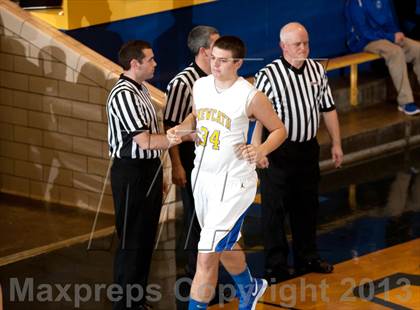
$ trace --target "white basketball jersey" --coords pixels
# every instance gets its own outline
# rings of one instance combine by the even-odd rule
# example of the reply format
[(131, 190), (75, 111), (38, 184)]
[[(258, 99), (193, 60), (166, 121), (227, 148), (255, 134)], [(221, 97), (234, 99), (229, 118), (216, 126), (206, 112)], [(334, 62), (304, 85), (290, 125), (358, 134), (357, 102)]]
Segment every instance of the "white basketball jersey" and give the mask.
[(240, 76), (231, 87), (220, 92), (216, 90), (213, 74), (198, 80), (194, 83), (193, 94), (195, 108), (197, 115), (197, 130), (203, 142), (196, 146), (195, 153), (196, 154), (194, 163), (195, 169), (201, 170), (215, 174), (228, 174), (232, 176), (246, 175), (255, 170), (255, 164), (251, 164), (245, 160), (239, 159), (235, 152), (235, 148), (239, 145), (246, 144), (249, 124), (249, 119), (247, 115), (247, 107), (257, 91), (251, 84)]

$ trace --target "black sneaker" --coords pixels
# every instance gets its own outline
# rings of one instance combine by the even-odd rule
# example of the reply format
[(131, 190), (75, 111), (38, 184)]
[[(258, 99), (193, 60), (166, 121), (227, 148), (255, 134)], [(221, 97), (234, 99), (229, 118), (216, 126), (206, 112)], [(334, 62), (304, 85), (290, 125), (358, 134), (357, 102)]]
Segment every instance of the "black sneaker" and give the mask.
[(302, 265), (296, 267), (297, 272), (299, 275), (309, 273), (311, 272), (329, 274), (327, 273), (332, 273), (334, 269), (334, 266), (328, 262), (322, 259), (318, 258), (307, 261)]
[(286, 266), (281, 266), (283, 267), (268, 268), (265, 270), (265, 274), (264, 277), (268, 282), (270, 285), (273, 284), (285, 281), (295, 277), (295, 272), (293, 268)]

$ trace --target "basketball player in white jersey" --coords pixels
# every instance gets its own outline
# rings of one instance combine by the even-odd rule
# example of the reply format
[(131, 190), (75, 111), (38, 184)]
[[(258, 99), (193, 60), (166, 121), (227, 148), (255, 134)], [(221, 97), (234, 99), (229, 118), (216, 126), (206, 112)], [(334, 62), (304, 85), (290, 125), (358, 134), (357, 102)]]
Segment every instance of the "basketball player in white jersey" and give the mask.
[[(252, 277), (245, 261), (245, 256), (237, 242), (240, 237), (240, 230), (245, 213), (254, 200), (257, 186), (257, 176), (255, 170), (255, 163), (267, 163), (265, 156), (281, 145), (287, 135), (284, 125), (277, 116), (266, 96), (237, 74), (245, 56), (245, 45), (238, 37), (225, 36), (218, 39), (214, 44), (211, 56), (211, 70), (212, 74), (196, 81), (193, 91), (194, 104), (192, 113), (179, 125), (168, 131), (168, 138), (174, 143), (178, 143), (182, 137), (195, 129), (200, 137), (195, 149), (196, 154), (192, 176), (193, 192), (197, 217), (202, 228), (198, 249), (197, 269), (192, 285), (189, 305), (189, 309), (205, 309), (213, 296), (218, 276), (219, 260), (232, 276), (239, 291), (240, 301), (239, 309), (255, 309), (255, 305), (266, 289), (268, 283), (263, 279), (257, 279)], [(269, 130), (270, 134), (267, 140), (259, 146), (247, 145), (249, 119), (257, 119)]]

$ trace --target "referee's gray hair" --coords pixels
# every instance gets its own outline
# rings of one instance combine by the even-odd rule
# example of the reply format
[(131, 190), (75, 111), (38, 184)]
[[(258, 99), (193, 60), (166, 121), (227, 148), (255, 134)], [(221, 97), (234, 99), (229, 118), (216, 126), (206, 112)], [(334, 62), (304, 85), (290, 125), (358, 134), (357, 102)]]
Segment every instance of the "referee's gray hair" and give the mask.
[(301, 28), (305, 30), (306, 32), (306, 29), (301, 23), (297, 22), (290, 22), (282, 27), (279, 34), (280, 42), (285, 42), (288, 36), (289, 31), (290, 33), (290, 28)]
[(201, 47), (205, 48), (209, 48), (211, 43), (210, 40), (210, 36), (214, 34), (219, 34), (218, 30), (216, 28), (209, 26), (200, 25), (195, 27), (190, 31), (190, 32), (188, 36), (188, 46), (193, 55), (196, 56), (198, 53)]

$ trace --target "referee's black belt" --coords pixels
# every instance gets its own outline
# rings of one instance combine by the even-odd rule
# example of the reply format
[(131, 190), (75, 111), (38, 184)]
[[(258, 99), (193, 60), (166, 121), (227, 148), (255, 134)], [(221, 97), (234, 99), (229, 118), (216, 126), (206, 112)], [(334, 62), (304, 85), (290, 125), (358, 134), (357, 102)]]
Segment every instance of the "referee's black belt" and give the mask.
[(309, 145), (318, 143), (318, 141), (316, 137), (313, 138), (309, 140), (303, 141), (293, 141), (288, 138), (284, 141), (284, 144), (295, 145)]
[(119, 164), (137, 166), (142, 166), (149, 165), (160, 164), (160, 158), (142, 159), (122, 158), (116, 158), (116, 156), (113, 160), (114, 164)]

